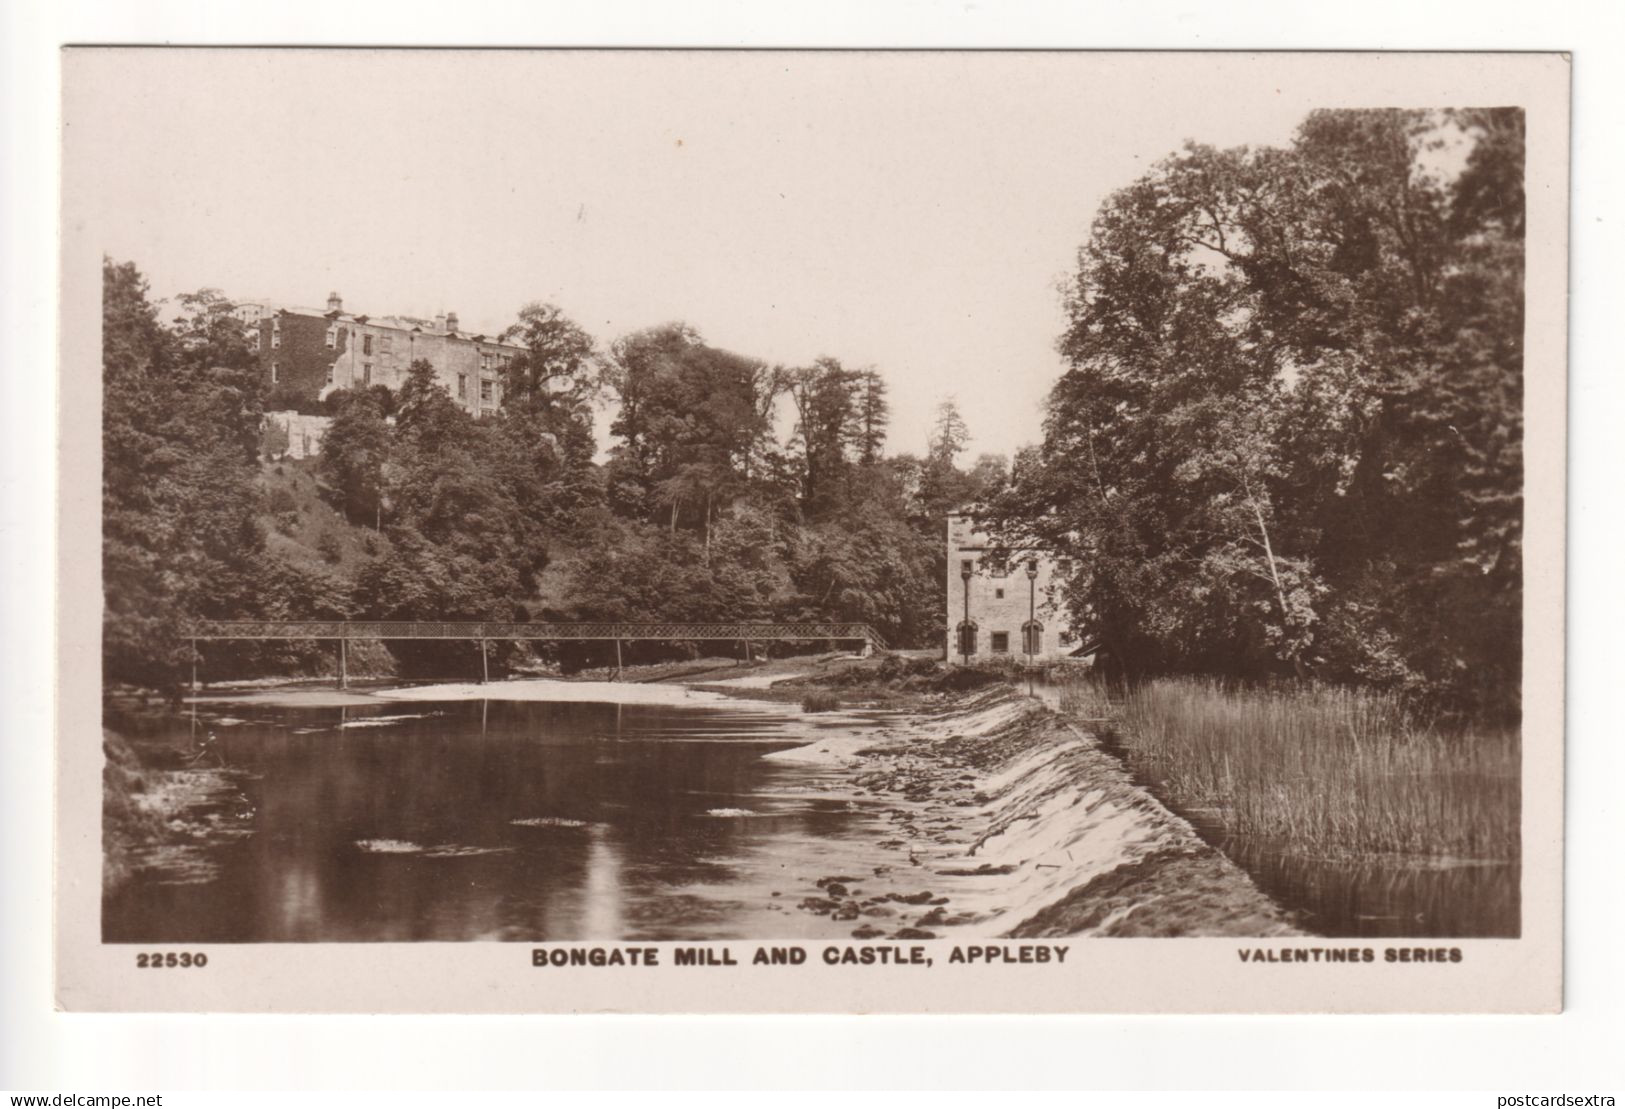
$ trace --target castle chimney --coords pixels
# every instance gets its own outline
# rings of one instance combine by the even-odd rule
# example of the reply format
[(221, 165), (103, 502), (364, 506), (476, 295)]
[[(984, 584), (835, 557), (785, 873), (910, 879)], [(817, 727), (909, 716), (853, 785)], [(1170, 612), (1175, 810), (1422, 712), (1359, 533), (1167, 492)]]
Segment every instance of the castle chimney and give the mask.
[(342, 312), (342, 300), (338, 292), (334, 291), (329, 294), (327, 302), (327, 307), (329, 312)]
[(454, 333), (459, 330), (457, 313), (454, 310), (446, 315), (446, 326), (449, 331)]
[(447, 317), (443, 312), (435, 316), (435, 325), (437, 330), (442, 331), (446, 331)]

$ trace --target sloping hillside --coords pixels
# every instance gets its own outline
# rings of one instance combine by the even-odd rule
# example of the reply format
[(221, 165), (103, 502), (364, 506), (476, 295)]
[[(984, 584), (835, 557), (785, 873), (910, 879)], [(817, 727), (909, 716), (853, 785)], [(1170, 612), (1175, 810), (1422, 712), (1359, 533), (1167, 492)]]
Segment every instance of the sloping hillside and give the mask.
[(267, 538), (268, 551), (299, 569), (322, 568), (352, 581), (366, 559), (378, 554), (387, 542), (375, 529), (351, 524), (321, 496), (315, 459), (289, 459), (263, 465), (260, 477), (261, 515)]

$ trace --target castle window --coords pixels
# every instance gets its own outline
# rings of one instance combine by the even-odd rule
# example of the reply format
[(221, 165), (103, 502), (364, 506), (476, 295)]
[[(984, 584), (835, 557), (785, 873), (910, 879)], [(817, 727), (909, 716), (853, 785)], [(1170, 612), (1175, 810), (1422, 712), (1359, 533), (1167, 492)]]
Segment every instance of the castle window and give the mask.
[(457, 396), (459, 400), (467, 399), (468, 395), (467, 380), (467, 375), (460, 372), (457, 376)]
[(335, 349), (338, 332), (337, 326), (331, 326), (326, 330), (325, 337), (325, 346), (329, 349)]
[(387, 352), (391, 351), (392, 347), (392, 337), (386, 333), (381, 336), (381, 347), (382, 351)]
[(1009, 636), (1008, 632), (992, 632), (990, 638), (991, 641), (990, 646), (992, 653), (1009, 653)]
[(251, 349), (257, 351), (261, 349), (261, 338), (260, 333), (257, 329), (251, 333)]
[(278, 382), (279, 376), (279, 362), (275, 361), (271, 361), (271, 382), (274, 384)]
[(363, 385), (370, 385), (372, 380), (372, 371), (373, 367), (372, 363), (363, 363), (362, 381)]
[(329, 364), (326, 371), (326, 384), (331, 385), (335, 383), (335, 369), (333, 365)]
[(271, 341), (271, 345), (274, 350), (280, 347), (280, 338), (281, 338), (279, 330), (273, 330)]
[(493, 386), (492, 382), (487, 380), (480, 381), (480, 398), (482, 402), (490, 402), (494, 400)]
[(373, 336), (369, 334), (363, 337), (363, 354), (369, 355), (373, 353)]

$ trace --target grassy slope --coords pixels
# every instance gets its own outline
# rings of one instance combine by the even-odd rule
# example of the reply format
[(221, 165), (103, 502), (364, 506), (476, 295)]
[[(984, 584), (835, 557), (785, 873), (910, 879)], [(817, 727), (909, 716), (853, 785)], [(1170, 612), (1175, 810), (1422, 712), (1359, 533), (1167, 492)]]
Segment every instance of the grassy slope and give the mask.
[[(261, 518), (266, 530), (268, 550), (289, 563), (300, 568), (323, 568), (352, 579), (368, 556), (368, 546), (379, 544), (372, 528), (352, 525), (320, 495), (315, 459), (292, 460), (263, 464), (259, 480), (261, 495)], [(292, 510), (272, 511), (272, 507), (291, 504)]]

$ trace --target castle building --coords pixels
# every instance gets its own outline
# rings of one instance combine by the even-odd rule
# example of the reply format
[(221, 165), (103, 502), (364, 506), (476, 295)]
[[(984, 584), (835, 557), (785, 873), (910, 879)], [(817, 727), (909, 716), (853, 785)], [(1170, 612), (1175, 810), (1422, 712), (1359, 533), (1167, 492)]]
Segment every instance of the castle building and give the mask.
[(1035, 549), (1000, 549), (967, 513), (947, 517), (947, 661), (965, 663), (992, 658), (1009, 658), (1028, 663), (1051, 661), (1071, 654), (1079, 645), (1070, 628), (1070, 617), (1059, 600), (1059, 575), (1066, 567), (1046, 551)]
[(477, 417), (495, 412), (501, 404), (501, 369), (524, 349), (493, 337), (460, 331), (456, 312), (429, 319), (400, 316), (373, 317), (347, 313), (337, 292), (330, 294), (326, 310), (286, 307), (267, 312), (250, 326), (250, 343), (257, 351), (263, 376), (272, 394), (316, 401), (339, 389), (357, 389), (379, 384), (398, 390), (405, 381), (413, 361), (426, 360), (456, 403)]
[(279, 306), (264, 300), (248, 300), (235, 303), (232, 310), (232, 316), (242, 324), (251, 337), (260, 322), (276, 312)]

